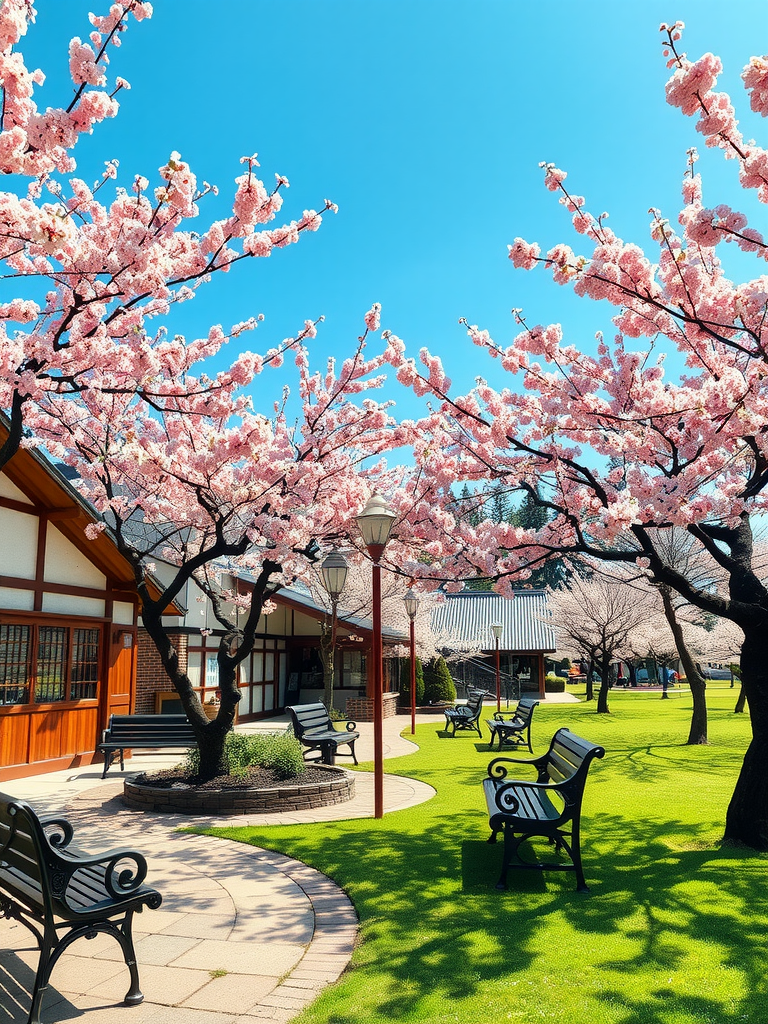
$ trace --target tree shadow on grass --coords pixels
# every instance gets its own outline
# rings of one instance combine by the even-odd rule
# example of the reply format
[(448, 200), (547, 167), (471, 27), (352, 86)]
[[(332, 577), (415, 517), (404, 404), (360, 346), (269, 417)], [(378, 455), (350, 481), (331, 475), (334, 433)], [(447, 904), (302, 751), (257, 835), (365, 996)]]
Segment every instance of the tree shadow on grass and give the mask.
[[(527, 971), (528, 987), (550, 978), (536, 997), (558, 1021), (556, 987), (577, 969), (587, 971), (591, 998), (611, 1007), (610, 1020), (626, 1024), (667, 1024), (674, 1020), (729, 1024), (766, 1019), (764, 956), (768, 917), (761, 889), (767, 864), (764, 858), (712, 848), (674, 850), (667, 837), (685, 831), (690, 847), (712, 832), (672, 820), (637, 822), (599, 812), (584, 823), (583, 854), (590, 895), (576, 893), (574, 873), (512, 872), (508, 892), (495, 891), (503, 844), (487, 845), (487, 815), (432, 814), (425, 828), (400, 816), (397, 827), (370, 821), (334, 823), (303, 837), (301, 829), (285, 829), (278, 848), (325, 871), (348, 891), (360, 914), (364, 940), (355, 959), (355, 972), (366, 971), (366, 985), (337, 986), (333, 992), (333, 1008), (321, 999), (314, 1015), (317, 1020), (370, 1021), (389, 1018), (428, 1019), (439, 1002), (446, 1006), (471, 998), (478, 1009)], [(734, 975), (730, 987), (693, 991), (685, 975), (714, 943), (718, 965)], [(278, 834), (261, 831), (251, 842), (270, 846)]]

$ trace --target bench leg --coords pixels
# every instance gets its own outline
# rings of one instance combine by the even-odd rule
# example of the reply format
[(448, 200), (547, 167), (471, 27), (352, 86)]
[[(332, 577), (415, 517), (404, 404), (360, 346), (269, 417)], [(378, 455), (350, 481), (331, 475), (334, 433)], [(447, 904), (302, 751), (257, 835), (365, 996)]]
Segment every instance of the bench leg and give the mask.
[(40, 1024), (40, 1016), (42, 1008), (42, 1002), (47, 990), (50, 975), (54, 962), (51, 956), (51, 944), (48, 938), (44, 938), (40, 945), (40, 958), (33, 988), (31, 1005), (27, 1024)]
[(563, 843), (571, 857), (576, 875), (577, 881), (577, 892), (584, 893), (589, 893), (589, 888), (586, 884), (583, 871), (580, 847), (580, 838), (579, 823), (575, 821), (571, 837), (571, 844), (569, 848), (567, 843)]
[(505, 824), (503, 831), (504, 833), (504, 841), (502, 867), (498, 882), (496, 884), (495, 888), (500, 891), (504, 891), (508, 889), (507, 880), (508, 871), (513, 855), (516, 855), (518, 847), (525, 837), (523, 836), (516, 838), (513, 830)]
[(116, 935), (123, 951), (125, 962), (128, 967), (130, 975), (130, 987), (124, 999), (124, 1005), (136, 1005), (142, 1002), (144, 997), (140, 989), (138, 971), (132, 933), (132, 927), (133, 911), (128, 911), (122, 923), (116, 931)]
[(322, 763), (333, 766), (335, 763), (335, 756), (336, 746), (333, 742), (323, 743), (321, 749), (322, 753), (321, 758)]
[(355, 740), (352, 740), (349, 744), (351, 754), (353, 759), (353, 763), (358, 766), (358, 761), (355, 752)]

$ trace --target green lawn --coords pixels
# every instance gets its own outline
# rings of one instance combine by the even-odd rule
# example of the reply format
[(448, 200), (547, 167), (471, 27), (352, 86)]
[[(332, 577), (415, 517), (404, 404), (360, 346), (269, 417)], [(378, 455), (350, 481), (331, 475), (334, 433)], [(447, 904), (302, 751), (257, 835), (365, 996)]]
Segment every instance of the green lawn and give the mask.
[(551, 1021), (566, 1024), (761, 1024), (768, 1021), (766, 955), (768, 943), (767, 856), (720, 846), (725, 812), (749, 736), (749, 716), (732, 714), (736, 690), (710, 690), (710, 747), (685, 747), (691, 700), (684, 691), (663, 702), (658, 693), (611, 692), (611, 715), (596, 716), (593, 704), (539, 706), (533, 721), (534, 749), (541, 753), (555, 729), (563, 725), (606, 747), (606, 758), (593, 764), (587, 784), (583, 818), (583, 855), (590, 895), (576, 894), (573, 873), (510, 872), (509, 892), (494, 890), (503, 846), (485, 843), (489, 833), (480, 782), (488, 762), (487, 744), (468, 732), (450, 738), (440, 733), (442, 720), (417, 728), (418, 753), (386, 762), (386, 771), (420, 779), (435, 787), (438, 796), (425, 804), (375, 820), (356, 820), (320, 825), (218, 830), (219, 835), (287, 853), (327, 873), (349, 893), (361, 917), (362, 939), (348, 972), (297, 1019), (335, 1024), (401, 1021), (458, 1022)]

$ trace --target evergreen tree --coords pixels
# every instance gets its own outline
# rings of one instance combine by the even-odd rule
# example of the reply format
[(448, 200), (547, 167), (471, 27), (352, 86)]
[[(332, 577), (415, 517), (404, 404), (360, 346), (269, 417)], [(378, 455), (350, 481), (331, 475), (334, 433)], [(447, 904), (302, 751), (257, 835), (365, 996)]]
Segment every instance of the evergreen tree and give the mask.
[[(411, 701), (410, 685), (411, 681), (411, 668), (410, 657), (401, 660), (399, 692), (400, 694), (400, 704), (410, 707)], [(425, 700), (425, 688), (423, 668), (420, 657), (416, 657), (415, 662), (416, 692), (416, 705), (419, 706), (423, 705)]]
[(441, 656), (429, 661), (424, 668), (424, 700), (430, 704), (456, 701), (456, 690), (445, 659)]

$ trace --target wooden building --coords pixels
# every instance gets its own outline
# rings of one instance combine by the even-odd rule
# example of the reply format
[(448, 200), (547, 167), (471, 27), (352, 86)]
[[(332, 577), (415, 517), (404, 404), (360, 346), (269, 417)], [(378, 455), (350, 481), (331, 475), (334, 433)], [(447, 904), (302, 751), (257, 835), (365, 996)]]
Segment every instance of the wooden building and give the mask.
[[(253, 650), (237, 670), (241, 696), (238, 708), (238, 720), (256, 720), (274, 715), (290, 704), (323, 700), (324, 680), (321, 652), (321, 636), (330, 626), (330, 611), (313, 599), (308, 589), (299, 584), (279, 590), (271, 599), (274, 610), (260, 618)], [(179, 600), (187, 611), (179, 620), (167, 623), (183, 669), (187, 672), (204, 705), (216, 702), (218, 689), (217, 650), (223, 632), (212, 613), (210, 605), (193, 580), (188, 582)], [(370, 621), (338, 614), (334, 665), (334, 690), (337, 708), (364, 720), (369, 654), (373, 640)], [(140, 628), (136, 708), (137, 712), (180, 712), (180, 698), (171, 688), (150, 638)], [(402, 644), (406, 635), (384, 629), (384, 645)], [(397, 690), (389, 678), (389, 662), (385, 660), (385, 690)], [(229, 585), (246, 591), (248, 579), (229, 580)], [(158, 564), (157, 574), (162, 579), (165, 569)], [(397, 697), (389, 698), (394, 713)]]
[(100, 518), (46, 458), (35, 450), (20, 450), (0, 475), (0, 780), (90, 763), (109, 714), (131, 711), (135, 698), (138, 604), (131, 569), (105, 531), (89, 541), (85, 530)]

